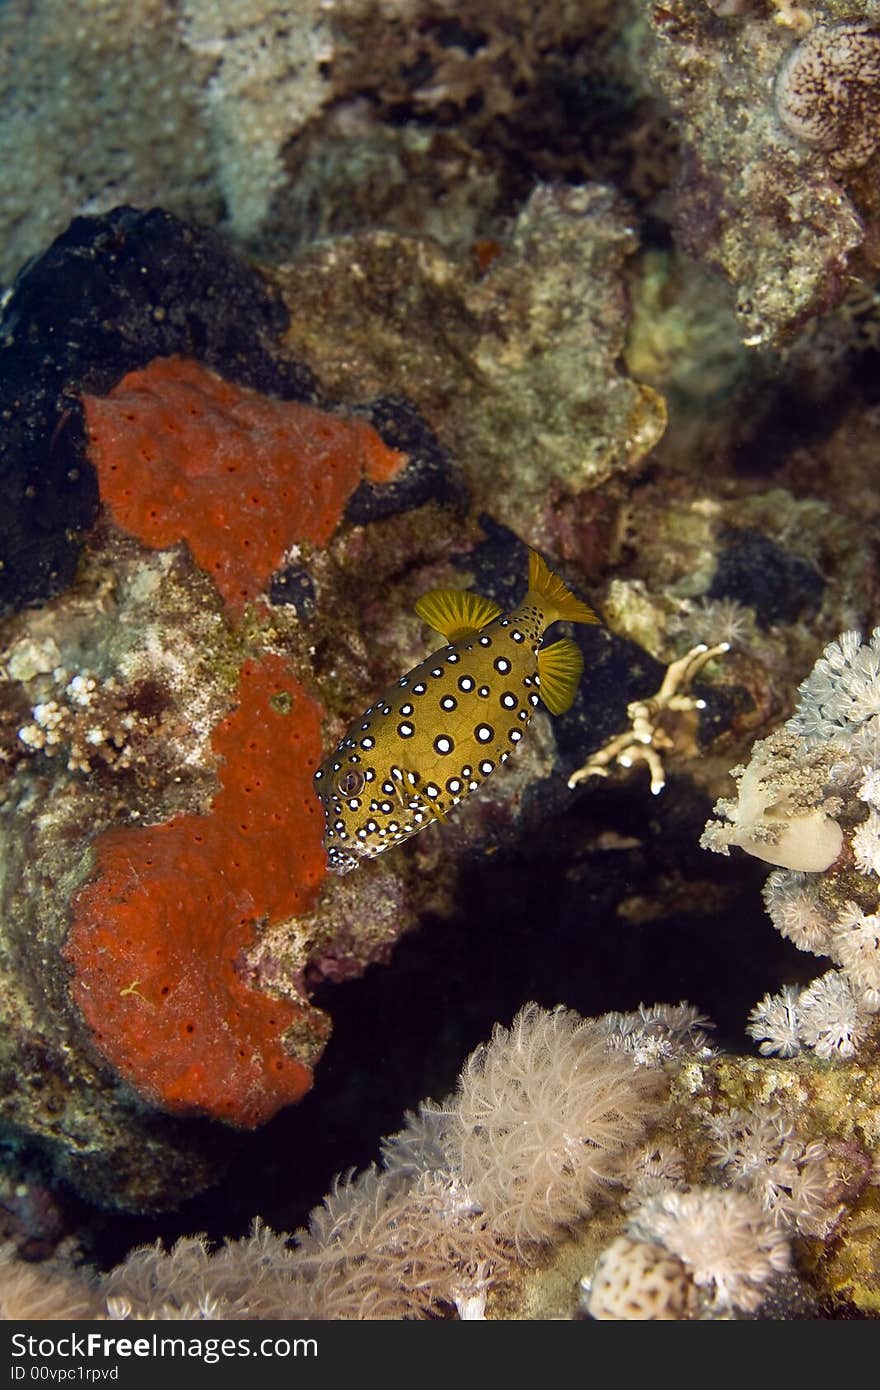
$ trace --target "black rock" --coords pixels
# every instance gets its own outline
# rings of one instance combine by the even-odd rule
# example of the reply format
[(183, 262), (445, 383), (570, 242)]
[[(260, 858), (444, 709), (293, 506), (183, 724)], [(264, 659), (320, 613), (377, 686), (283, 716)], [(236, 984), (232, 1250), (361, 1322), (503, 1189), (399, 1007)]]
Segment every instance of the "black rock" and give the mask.
[(236, 382), (289, 399), (315, 400), (318, 392), (312, 374), (300, 364), (276, 361), (271, 353), (289, 318), (257, 271), (238, 259), (216, 233), (187, 224), (159, 208), (147, 212), (122, 206), (100, 217), (79, 217), (42, 255), (28, 262), (17, 278), (0, 320), (0, 613), (49, 597), (69, 584), (76, 567), (82, 535), (94, 520), (98, 504), (97, 480), (87, 456), (80, 393), (107, 393), (125, 374), (161, 356), (179, 354), (199, 360)]

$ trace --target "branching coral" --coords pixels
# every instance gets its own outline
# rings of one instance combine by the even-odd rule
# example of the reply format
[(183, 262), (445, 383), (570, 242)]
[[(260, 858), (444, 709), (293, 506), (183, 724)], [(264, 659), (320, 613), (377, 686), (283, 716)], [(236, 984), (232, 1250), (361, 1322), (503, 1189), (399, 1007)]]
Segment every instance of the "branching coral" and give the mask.
[(608, 777), (608, 764), (614, 761), (627, 769), (637, 761), (646, 761), (650, 773), (652, 793), (657, 794), (665, 787), (665, 773), (661, 754), (675, 748), (674, 716), (703, 709), (706, 702), (689, 693), (692, 682), (710, 660), (729, 651), (731, 644), (726, 641), (710, 647), (700, 642), (682, 657), (670, 663), (655, 696), (631, 702), (626, 709), (630, 727), (609, 740), (591, 756), (587, 763), (571, 775), (568, 782), (570, 788), (593, 776)]

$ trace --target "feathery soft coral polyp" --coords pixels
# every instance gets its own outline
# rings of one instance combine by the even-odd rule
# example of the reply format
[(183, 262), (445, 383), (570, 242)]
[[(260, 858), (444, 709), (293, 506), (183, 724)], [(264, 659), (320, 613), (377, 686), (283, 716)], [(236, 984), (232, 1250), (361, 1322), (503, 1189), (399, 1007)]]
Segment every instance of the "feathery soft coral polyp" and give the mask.
[[(140, 1094), (167, 1111), (205, 1115), (247, 1128), (263, 1123), (280, 1108), (299, 1099), (311, 1086), (311, 1070), (287, 1052), (280, 1037), (296, 1021), (308, 1031), (310, 1021), (294, 1003), (252, 989), (243, 973), (243, 956), (261, 924), (308, 911), (325, 872), (321, 817), (310, 783), (321, 752), (320, 711), (279, 658), (242, 667), (238, 706), (216, 729), (212, 746), (222, 760), (220, 789), (209, 815), (181, 815), (155, 828), (110, 828), (97, 840), (97, 874), (78, 894), (65, 953), (75, 970), (71, 991), (101, 1051)], [(315, 1011), (314, 1026), (319, 1033), (324, 1019)]]
[(106, 397), (83, 397), (92, 459), (97, 470), (101, 497), (118, 525), (155, 549), (186, 541), (197, 564), (212, 576), (228, 605), (234, 609), (259, 596), (293, 542), (326, 544), (340, 520), (349, 497), (361, 481), (387, 482), (405, 466), (408, 456), (390, 448), (366, 420), (338, 416), (302, 403), (276, 399), (230, 382), (196, 362), (175, 356), (156, 359), (144, 369), (128, 373)]

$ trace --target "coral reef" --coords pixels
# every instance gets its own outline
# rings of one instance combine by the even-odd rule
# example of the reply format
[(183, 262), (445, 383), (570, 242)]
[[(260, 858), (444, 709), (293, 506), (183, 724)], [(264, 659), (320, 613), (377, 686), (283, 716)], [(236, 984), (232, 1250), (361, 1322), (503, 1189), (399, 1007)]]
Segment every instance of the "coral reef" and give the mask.
[[(797, 1272), (811, 1267), (811, 1242), (855, 1218), (870, 1172), (870, 1160), (858, 1141), (808, 1142), (801, 1136), (827, 1101), (820, 1072), (778, 1073), (772, 1105), (761, 1107), (753, 1090), (748, 1111), (721, 1108), (725, 1092), (761, 1087), (762, 1076), (714, 1060), (689, 1005), (642, 1007), (638, 1013), (585, 1020), (562, 1008), (547, 1010), (531, 1003), (465, 1061), (457, 1092), (440, 1105), (428, 1101), (383, 1143), (383, 1165), (338, 1180), (303, 1229), (288, 1237), (256, 1224), (250, 1235), (211, 1251), (203, 1237), (186, 1237), (167, 1252), (158, 1244), (135, 1251), (107, 1275), (47, 1266), (41, 1288), (8, 1250), (0, 1264), (0, 1304), (5, 1316), (65, 1317), (71, 1307), (112, 1319), (372, 1319), (539, 1316), (540, 1288), (554, 1283), (554, 1262), (595, 1266), (580, 1280), (585, 1314), (605, 1320), (757, 1317), (768, 1300), (780, 1317), (815, 1316), (816, 1305)], [(620, 1037), (666, 1042), (660, 1054), (615, 1046)], [(875, 1086), (865, 1093), (861, 1131), (880, 1117)]]
[[(8, 547), (3, 572), (10, 615), (4, 631), (4, 959), (4, 1073), (18, 1078), (4, 1102), (8, 1123), (48, 1148), (51, 1160), (79, 1190), (110, 1202), (150, 1210), (209, 1183), (235, 1148), (230, 1139), (198, 1128), (199, 1118), (252, 1128), (304, 1093), (330, 1028), (325, 1013), (309, 1005), (311, 944), (317, 952), (311, 978), (356, 976), (416, 919), (415, 899), (438, 904), (444, 895), (404, 866), (387, 886), (394, 919), (333, 908), (319, 920), (324, 858), (311, 776), (321, 754), (327, 710), (339, 702), (339, 658), (312, 639), (324, 619), (306, 622), (274, 587), (306, 553), (314, 610), (344, 609), (345, 552), (319, 570), (321, 557), (337, 530), (353, 541), (371, 524), (418, 530), (423, 509), (462, 510), (463, 485), (412, 404), (388, 398), (344, 415), (325, 408), (308, 368), (267, 351), (286, 314), (258, 276), (212, 238), (163, 214), (120, 209), (103, 219), (82, 219), (23, 274), (6, 308)], [(58, 286), (68, 298), (71, 260), (82, 264), (75, 318), (64, 320)]]
[[(880, 1316), (876, 1194), (880, 1148), (880, 576), (876, 471), (880, 345), (879, 14), (878, 0), (742, 0), (454, 5), (451, 0), (70, 0), (11, 0), (0, 6), (0, 227), (0, 818), (0, 1288), (3, 1317), (151, 1318), (833, 1319)], [(460, 611), (511, 612), (533, 550), (578, 600), (547, 639), (577, 690), (559, 699), (559, 666), (528, 674), (536, 715), (485, 786), (442, 775), (456, 816), (400, 837), (381, 855), (344, 880), (328, 873), (311, 773), (375, 716), (375, 699), (425, 656), (432, 590)], [(405, 763), (406, 722), (386, 785), (425, 770)], [(434, 713), (424, 726), (442, 758), (453, 740)]]
[(301, 400), (313, 393), (312, 374), (295, 364), (274, 365), (266, 348), (284, 326), (285, 312), (255, 270), (238, 261), (218, 239), (204, 230), (188, 227), (164, 211), (141, 212), (123, 206), (103, 218), (78, 218), (40, 257), (23, 268), (3, 306), (0, 351), (0, 398), (3, 402), (0, 475), (4, 504), (0, 512), (0, 604), (3, 612), (59, 592), (73, 579), (83, 534), (95, 519), (99, 500), (94, 468), (88, 456), (80, 396), (84, 390), (104, 394), (128, 371), (175, 352), (194, 357), (231, 378)]
[(580, 188), (538, 187), (525, 204), (481, 276), (433, 245), (383, 231), (353, 238), (345, 253), (359, 267), (356, 279), (340, 273), (340, 246), (320, 243), (278, 273), (286, 301), (301, 307), (285, 338), (289, 349), (315, 366), (328, 389), (368, 394), (389, 389), (415, 398), (430, 418), (442, 412), (446, 439), (464, 468), (476, 504), (516, 528), (532, 545), (559, 548), (560, 515), (568, 494), (595, 499), (616, 480), (637, 472), (666, 425), (665, 405), (658, 393), (621, 370), (620, 361), (629, 314), (622, 268), (637, 248), (626, 205), (612, 189), (596, 185)]
[[(855, 132), (870, 125), (873, 48), (868, 25), (850, 5), (849, 46), (854, 58), (847, 81), (852, 96), (844, 115), (845, 96), (834, 84), (834, 45), (848, 47), (842, 33), (820, 25), (795, 46), (786, 27), (765, 11), (736, 13), (720, 23), (708, 5), (692, 6), (683, 1), (644, 14), (643, 44), (649, 74), (674, 110), (684, 144), (674, 215), (679, 236), (691, 252), (721, 265), (737, 289), (737, 309), (745, 341), (752, 346), (777, 341), (814, 314), (832, 307), (845, 293), (847, 272), (866, 236), (857, 197), (848, 197), (838, 181), (838, 165), (857, 162), (870, 155), (870, 137)], [(796, 121), (798, 134), (814, 130), (819, 157), (804, 154), (804, 147), (783, 137)], [(855, 68), (863, 52), (866, 65), (864, 80)], [(777, 105), (768, 101), (767, 92), (775, 80)], [(825, 150), (833, 150), (837, 158), (821, 159)], [(854, 142), (851, 155), (844, 149), (848, 137)], [(820, 112), (823, 101), (836, 111)]]
[[(428, 1104), (385, 1144), (384, 1165), (339, 1181), (294, 1240), (257, 1227), (251, 1236), (210, 1254), (200, 1237), (181, 1241), (168, 1253), (157, 1247), (137, 1251), (91, 1290), (92, 1316), (248, 1318), (314, 1317), (344, 1319), (423, 1317), (457, 1308), (461, 1316), (478, 1316), (491, 1286), (504, 1283), (514, 1261), (590, 1211), (601, 1191), (617, 1178), (621, 1156), (632, 1147), (659, 1108), (662, 1086), (629, 1055), (612, 1047), (606, 1030), (561, 1008), (548, 1012), (531, 1003), (466, 1061), (458, 1094), (440, 1108)], [(32, 1284), (9, 1254), (0, 1270), (0, 1309), (24, 1307)], [(32, 1317), (64, 1317), (77, 1283), (59, 1274)], [(79, 1285), (83, 1304), (89, 1307), (86, 1282)]]
[[(0, 12), (1, 145), (20, 172), (0, 187), (4, 234), (0, 276), (9, 277), (80, 213), (103, 213), (119, 202), (163, 205), (179, 216), (223, 225), (236, 237), (264, 243), (302, 243), (322, 234), (381, 224), (436, 234), (467, 247), (480, 218), (490, 217), (538, 181), (571, 174), (583, 164), (582, 141), (571, 129), (572, 102), (595, 131), (585, 133), (594, 165), (603, 160), (606, 131), (615, 142), (615, 166), (646, 160), (642, 143), (620, 129), (629, 104), (608, 82), (608, 58), (615, 41), (615, 7), (604, 0), (583, 10), (565, 3), (535, 9), (524, 0), (509, 3), (501, 17), (491, 0), (479, 0), (463, 22), (452, 0), (311, 0), (293, 7), (284, 0), (147, 0), (134, 10), (122, 0), (10, 2)], [(596, 116), (578, 91), (581, 85), (597, 94)], [(522, 149), (533, 148), (523, 168)]]

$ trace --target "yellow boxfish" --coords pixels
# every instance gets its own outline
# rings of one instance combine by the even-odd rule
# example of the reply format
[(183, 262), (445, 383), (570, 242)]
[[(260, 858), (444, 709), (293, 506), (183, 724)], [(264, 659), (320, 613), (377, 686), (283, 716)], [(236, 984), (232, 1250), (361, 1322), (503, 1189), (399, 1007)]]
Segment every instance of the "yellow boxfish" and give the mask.
[(560, 619), (586, 624), (600, 621), (589, 607), (577, 599), (537, 552), (529, 551), (528, 590), (520, 606), (505, 614), (493, 601), (465, 590), (433, 589), (416, 602), (416, 612), (448, 641), (411, 670), (366, 709), (315, 774), (315, 786), (326, 813), (325, 845), (330, 870), (342, 874), (424, 829), (474, 792), (509, 757), (523, 737), (540, 699), (551, 713), (560, 714), (570, 707), (583, 671), (582, 652), (566, 637), (545, 648), (541, 644), (546, 627)]

